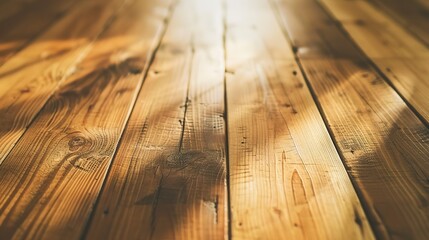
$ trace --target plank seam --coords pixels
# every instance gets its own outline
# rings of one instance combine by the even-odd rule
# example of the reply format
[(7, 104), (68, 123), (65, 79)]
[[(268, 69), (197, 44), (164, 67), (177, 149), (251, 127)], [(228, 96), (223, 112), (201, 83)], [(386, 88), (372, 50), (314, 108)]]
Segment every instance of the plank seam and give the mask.
[(175, 0), (168, 8), (168, 13), (163, 22), (162, 28), (163, 28), (160, 34), (157, 42), (152, 52), (149, 57), (148, 62), (142, 76), (143, 81), (138, 88), (139, 88), (135, 97), (134, 102), (131, 107), (128, 115), (125, 121), (125, 124), (117, 145), (112, 156), (112, 159), (108, 167), (101, 187), (98, 195), (94, 202), (93, 208), (88, 218), (83, 231), (82, 232), (80, 239), (86, 239), (86, 237), (89, 232), (91, 225), (93, 219), (95, 214), (95, 210), (99, 204), (101, 195), (105, 188), (107, 176), (109, 176), (117, 154), (117, 149), (121, 148), (122, 140), (123, 140), (122, 136), (125, 130), (128, 126), (130, 117), (132, 114), (136, 105), (137, 100), (141, 92), (141, 90), (147, 77), (149, 70), (153, 63), (156, 55), (160, 47), (160, 44), (165, 34), (173, 12), (176, 4), (177, 4), (177, 0)]
[(190, 84), (192, 77), (192, 72), (193, 68), (192, 64), (194, 60), (195, 53), (195, 49), (194, 45), (193, 34), (191, 38), (191, 44), (190, 42), (191, 48), (190, 65), (188, 71), (187, 87), (186, 96), (185, 100), (183, 117), (181, 122), (182, 129), (179, 144), (179, 150), (178, 148), (179, 153), (182, 153), (183, 140), (184, 138), (186, 122), (186, 117), (189, 106), (189, 105), (191, 101), (189, 98), (190, 88)]
[(38, 111), (30, 120), (25, 128), (23, 132), (15, 142), (7, 153), (3, 157), (0, 161), (0, 166), (3, 161), (7, 159), (7, 158), (21, 140), (31, 126), (41, 113), (41, 112), (45, 107), (46, 105), (60, 88), (63, 82), (68, 78), (73, 75), (73, 71), (70, 71), (82, 61), (90, 51), (94, 44), (103, 33), (108, 29), (115, 19), (117, 14), (122, 8), (125, 4), (126, 0), (118, 7), (117, 11), (112, 14), (106, 21), (100, 32), (90, 42), (87, 47), (81, 54), (73, 65), (64, 72), (66, 72), (62, 78), (57, 83), (53, 90), (50, 94), (46, 99)]
[(268, 1), (273, 9), (277, 21), (281, 27), (281, 31), (288, 41), (294, 54), (294, 58), (303, 76), (303, 78), (308, 88), (314, 102), (321, 116), (335, 149), (339, 156), (342, 164), (347, 174), (358, 197), (360, 205), (362, 206), (364, 213), (370, 224), (369, 223), (371, 230), (377, 239), (381, 239), (381, 235), (379, 236), (377, 231), (375, 231), (374, 227), (377, 223), (375, 218), (374, 220), (368, 213), (370, 208), (366, 203), (362, 194), (357, 186), (357, 184), (347, 170), (345, 163), (345, 158), (340, 149), (337, 143), (337, 141), (330, 127), (325, 113), (323, 110), (315, 92), (311, 84), (301, 63), (300, 59), (297, 55), (297, 47), (293, 45), (292, 41), (283, 23), (281, 20), (279, 11), (274, 2), (274, 0), (268, 0)]
[(230, 171), (229, 138), (228, 110), (227, 93), (227, 83), (226, 81), (228, 72), (226, 68), (227, 55), (226, 40), (227, 33), (228, 29), (227, 22), (227, 7), (226, 0), (222, 0), (222, 14), (223, 32), (222, 39), (223, 43), (224, 63), (224, 113), (223, 115), (225, 127), (225, 154), (226, 176), (226, 191), (227, 197), (226, 201), (227, 215), (227, 233), (226, 237), (229, 239), (232, 239), (232, 221), (231, 196)]
[(67, 12), (71, 11), (71, 10), (76, 3), (77, 2), (73, 2), (68, 8), (61, 12), (55, 17), (53, 19), (44, 29), (40, 31), (29, 39), (28, 41), (21, 46), (14, 52), (9, 56), (6, 59), (6, 60), (1, 63), (0, 62), (0, 67), (2, 66), (12, 58), (30, 45), (40, 36), (51, 28), (57, 21), (65, 16)]
[[(393, 13), (392, 13), (384, 6), (380, 3), (376, 1), (372, 0), (368, 0), (369, 4), (373, 5), (373, 6), (379, 8), (377, 9), (382, 9), (382, 12), (395, 22), (404, 29), (410, 34), (414, 37), (421, 43), (427, 47), (429, 47), (429, 42), (426, 41), (413, 30), (412, 30), (403, 23), (396, 18)], [(413, 2), (419, 5), (419, 3), (414, 1), (410, 1)]]
[(402, 99), (406, 105), (423, 124), (427, 128), (429, 128), (429, 123), (417, 110), (400, 92), (394, 85), (391, 81), (381, 70), (370, 57), (365, 54), (362, 48), (357, 44), (353, 38), (344, 27), (342, 23), (338, 21), (332, 13), (324, 4), (317, 0), (312, 0), (317, 3), (333, 21), (336, 27), (350, 40), (353, 45), (361, 54), (364, 60), (370, 65), (371, 69), (375, 71), (398, 95)]

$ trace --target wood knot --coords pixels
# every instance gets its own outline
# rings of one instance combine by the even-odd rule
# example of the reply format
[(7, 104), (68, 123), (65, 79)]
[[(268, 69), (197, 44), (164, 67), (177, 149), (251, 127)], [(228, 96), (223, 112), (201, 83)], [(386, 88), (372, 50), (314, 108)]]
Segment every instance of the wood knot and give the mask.
[(273, 210), (274, 213), (280, 218), (282, 215), (283, 214), (281, 209), (280, 208), (274, 207)]
[(382, 83), (383, 82), (382, 79), (381, 79), (377, 77), (373, 79), (372, 78), (371, 84), (373, 85), (377, 85)]
[(364, 26), (366, 24), (364, 20), (360, 19), (359, 19), (355, 21), (355, 24), (359, 26)]
[(29, 93), (30, 91), (30, 89), (28, 88), (23, 88), (25, 89), (21, 89), (20, 92), (20, 93), (24, 94), (25, 93)]
[(118, 66), (121, 73), (122, 74), (127, 73), (133, 75), (138, 75), (142, 73), (143, 71), (142, 65), (142, 61), (138, 58), (129, 58), (119, 64), (119, 66)]
[(104, 216), (105, 215), (109, 214), (109, 209), (107, 208), (106, 207), (103, 211)]
[(129, 70), (129, 73), (135, 75), (141, 74), (142, 73), (142, 69), (140, 68), (135, 67), (131, 67)]
[(299, 89), (300, 89), (304, 87), (303, 83), (298, 83), (294, 86)]
[(179, 48), (171, 48), (170, 50), (171, 54), (176, 55), (178, 55), (183, 54), (183, 50)]
[(87, 141), (86, 140), (86, 139), (80, 136), (75, 136), (77, 137), (74, 137), (68, 142), (69, 148), (71, 151), (75, 151), (81, 147), (81, 146), (85, 145)]
[(299, 50), (299, 47), (295, 46), (292, 46), (292, 50), (294, 54), (297, 54)]

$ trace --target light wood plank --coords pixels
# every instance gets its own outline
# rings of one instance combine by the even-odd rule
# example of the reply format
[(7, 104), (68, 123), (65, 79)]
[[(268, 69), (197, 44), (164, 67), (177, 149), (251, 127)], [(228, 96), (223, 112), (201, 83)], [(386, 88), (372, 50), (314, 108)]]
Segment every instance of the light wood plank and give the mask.
[(232, 239), (373, 239), (374, 237), (350, 180), (333, 144), (292, 53), (267, 0), (239, 0), (226, 2), (227, 14), (226, 50), (227, 54), (227, 73), (228, 131), (229, 147)]
[[(429, 123), (429, 86), (426, 76), (426, 69), (429, 68), (429, 49), (399, 25), (379, 11), (367, 2), (358, 0), (351, 1), (322, 0), (323, 3), (342, 24), (353, 39), (366, 54), (375, 64), (383, 74), (387, 76), (398, 91), (406, 100), (422, 117), (427, 125)], [(408, 63), (404, 65), (394, 64), (397, 62)], [(416, 63), (418, 67), (413, 67), (411, 63)], [(412, 85), (414, 88), (403, 87)]]
[[(349, 172), (363, 201), (377, 236), (381, 239), (424, 239), (427, 234), (428, 211), (423, 208), (428, 197), (427, 185), (425, 181), (428, 172), (428, 165), (426, 160), (429, 151), (428, 138), (428, 130), (417, 118), (395, 91), (369, 66), (369, 62), (360, 60), (365, 56), (357, 58), (333, 58), (329, 53), (316, 59), (306, 59), (298, 56), (322, 110)], [(287, 13), (293, 11), (299, 11), (299, 8), (285, 10), (281, 2), (291, 2), (295, 0), (277, 0), (277, 5), (285, 25), (286, 32), (291, 35), (295, 34), (292, 28), (287, 28), (287, 22), (294, 17)], [(325, 11), (315, 0), (301, 0), (311, 6), (318, 16), (322, 16)], [(413, 92), (413, 83), (409, 83), (403, 87)], [(307, 31), (311, 32), (316, 30), (317, 26), (308, 25)], [(395, 69), (399, 75), (401, 69), (398, 64)], [(294, 21), (306, 21), (296, 17)], [(313, 21), (325, 21), (324, 17)], [(340, 46), (346, 43), (337, 42)]]
[(106, 173), (148, 67), (149, 60), (159, 41), (167, 14), (170, 2), (166, 1), (150, 2), (137, 0), (135, 4), (130, 4), (121, 9), (116, 19), (96, 42), (92, 51), (79, 66), (79, 71), (66, 80), (64, 84), (48, 102), (0, 167), (0, 239), (80, 239), (99, 193)]
[(128, 124), (107, 180), (88, 233), (88, 239), (223, 239), (227, 237), (227, 229), (225, 167), (225, 144), (223, 112), (223, 101), (224, 59), (223, 54), (221, 1), (181, 0), (177, 5), (165, 35)]
[(100, 0), (85, 3), (85, 7), (74, 8), (69, 14), (31, 44), (0, 67), (0, 117), (0, 164), (4, 159), (25, 131), (28, 125), (61, 83), (76, 70), (77, 65), (92, 47), (92, 43), (99, 35), (118, 8), (124, 0), (115, 0), (107, 2)]

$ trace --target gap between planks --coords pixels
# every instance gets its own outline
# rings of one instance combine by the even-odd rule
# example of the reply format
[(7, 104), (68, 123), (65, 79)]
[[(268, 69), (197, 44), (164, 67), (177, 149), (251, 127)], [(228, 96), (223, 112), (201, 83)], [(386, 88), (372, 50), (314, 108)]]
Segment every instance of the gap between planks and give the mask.
[[(227, 1), (227, 90), (228, 107), (229, 151), (232, 222), (232, 237), (239, 239), (265, 238), (270, 239), (318, 239), (339, 239), (348, 237), (369, 239), (374, 238), (349, 178), (330, 138), (323, 121), (301, 75), (289, 45), (280, 29), (267, 1), (253, 1)], [(249, 198), (250, 194), (258, 197)]]
[[(77, 70), (77, 66), (91, 49), (94, 42), (107, 26), (120, 6), (122, 1), (114, 0), (107, 3), (102, 3), (97, 0), (81, 7), (72, 9), (68, 14), (30, 44), (7, 61), (0, 68), (0, 114), (6, 117), (0, 118), (0, 152), (0, 165), (33, 121), (39, 112), (63, 82)], [(77, 17), (79, 19), (89, 15), (93, 16), (94, 20), (90, 28), (74, 22)], [(63, 45), (51, 40), (58, 38), (64, 41)], [(98, 14), (92, 14), (95, 9)], [(82, 39), (82, 35), (88, 39)], [(64, 29), (69, 29), (65, 33)]]
[[(143, 1), (135, 1), (142, 4), (132, 5), (119, 9), (122, 17), (116, 19), (102, 35), (105, 39), (97, 40), (93, 49), (83, 62), (79, 64), (80, 70), (66, 81), (44, 108), (0, 167), (1, 177), (1, 194), (0, 236), (7, 239), (12, 237), (27, 238), (48, 238), (63, 237), (73, 239), (80, 236), (98, 193), (118, 141), (143, 78), (142, 74), (146, 71), (147, 60), (155, 46), (164, 22), (165, 9), (169, 2), (157, 2), (158, 6), (147, 3), (147, 14), (142, 14), (138, 7), (144, 6)], [(116, 38), (117, 33), (127, 34), (125, 38)], [(25, 232), (17, 231), (21, 228), (26, 228)]]
[(227, 237), (227, 211), (225, 177), (225, 149), (223, 87), (224, 71), (222, 37), (222, 18), (220, 1), (202, 2), (195, 0), (179, 1), (173, 14), (131, 116), (99, 201), (87, 235), (90, 238), (134, 238), (139, 237), (161, 239), (218, 239)]
[[(301, 44), (298, 49), (297, 55), (310, 86), (333, 136), (351, 177), (372, 220), (372, 224), (379, 238), (399, 237), (423, 239), (427, 233), (424, 222), (427, 222), (428, 214), (420, 211), (419, 204), (424, 204), (424, 199), (427, 194), (424, 189), (424, 175), (429, 169), (424, 159), (429, 155), (429, 148), (427, 144), (428, 129), (418, 119), (394, 90), (388, 86), (372, 67), (368, 60), (353, 47), (348, 50), (356, 53), (348, 55), (353, 57), (344, 58), (335, 51), (316, 51), (309, 57), (300, 53), (299, 48), (310, 49), (315, 46), (329, 46), (329, 42), (325, 43), (313, 39), (306, 41), (306, 32), (311, 33), (317, 31), (321, 34), (332, 31), (331, 27), (333, 22), (316, 1), (304, 1), (296, 5), (290, 5), (294, 0), (280, 0), (275, 2), (280, 10), (280, 20), (283, 24), (286, 35), (290, 35), (293, 43)], [(320, 24), (305, 24), (305, 19), (294, 20), (294, 11), (302, 8), (304, 3), (307, 10), (311, 10), (311, 16), (318, 16), (311, 20)], [(303, 25), (299, 32), (287, 23), (296, 21)], [(347, 46), (343, 41), (353, 41), (340, 36), (338, 46)], [(390, 209), (402, 209), (393, 213)], [(359, 14), (354, 8), (353, 14)], [(389, 140), (383, 140), (383, 135)], [(385, 186), (388, 191), (380, 187)], [(378, 189), (376, 183), (381, 185)]]

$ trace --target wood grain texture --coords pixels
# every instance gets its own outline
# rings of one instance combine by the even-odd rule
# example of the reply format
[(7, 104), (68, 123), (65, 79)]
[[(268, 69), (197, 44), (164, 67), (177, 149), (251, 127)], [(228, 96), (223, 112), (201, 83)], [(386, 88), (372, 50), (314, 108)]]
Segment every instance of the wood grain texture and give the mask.
[(429, 72), (429, 58), (417, 58), (391, 58), (375, 59), (373, 60), (376, 65), (390, 81), (404, 99), (406, 99), (411, 106), (422, 116), (422, 121), (429, 127), (429, 78), (428, 80)]
[(429, 57), (426, 20), (427, 0), (400, 1), (396, 0), (210, 0), (0, 0), (0, 239), (295, 239), (429, 239), (429, 94)]
[[(0, 68), (0, 117), (0, 151), (0, 164), (4, 159), (25, 131), (27, 127), (52, 94), (62, 82), (76, 70), (77, 65), (88, 52), (94, 40), (98, 37), (124, 0), (114, 0), (107, 3), (101, 0), (88, 2), (85, 7), (75, 8), (45, 33), (39, 37), (30, 45), (10, 59)], [(83, 17), (92, 24), (89, 24), (85, 21), (77, 21)]]
[(116, 19), (95, 43), (93, 49), (71, 77), (67, 79), (34, 120), (30, 127), (0, 166), (0, 239), (80, 239), (98, 195), (106, 173), (122, 133), (149, 64), (149, 60), (159, 41), (169, 5), (165, 2), (154, 3), (136, 0), (134, 4), (129, 3), (120, 10)]
[[(429, 84), (425, 77), (429, 63), (429, 48), (417, 39), (391, 19), (367, 2), (358, 0), (354, 1), (346, 1), (322, 0), (324, 4), (341, 23), (354, 40), (379, 69), (384, 74), (389, 77), (393, 85), (404, 98), (422, 117), (427, 125), (429, 123)], [(415, 86), (412, 90), (408, 87), (403, 86)], [(418, 66), (412, 66), (414, 62)]]
[(292, 53), (268, 2), (264, 0), (239, 1), (226, 1), (226, 41), (227, 67), (226, 84), (228, 108), (228, 130), (229, 148), (232, 239), (373, 239), (374, 237), (350, 180), (332, 142)]
[(349, 173), (356, 184), (365, 202), (378, 236), (382, 239), (426, 239), (429, 234), (428, 228), (429, 212), (426, 206), (429, 195), (427, 179), (429, 172), (429, 165), (427, 159), (429, 155), (429, 131), (419, 120), (390, 86), (383, 81), (374, 71), (364, 63), (351, 60), (303, 60), (302, 64), (325, 114), (329, 125), (345, 161)]
[(0, 66), (15, 54), (26, 46), (40, 34), (45, 31), (67, 12), (72, 7), (73, 3), (78, 6), (77, 1), (67, 0), (50, 0), (28, 1), (25, 2), (17, 0), (19, 1), (10, 1), (2, 4), (6, 6), (0, 6)]
[(342, 25), (368, 57), (372, 58), (415, 57), (429, 57), (429, 49), (421, 42), (381, 11), (365, 1), (359, 0), (350, 1), (338, 0), (320, 0), (324, 5)]
[(426, 9), (423, 3), (418, 0), (408, 1), (404, 5), (404, 1), (398, 0), (369, 0), (373, 2), (377, 8), (378, 7), (388, 13), (394, 19), (400, 23), (404, 28), (408, 30), (414, 34), (422, 41), (429, 45), (429, 9)]
[(335, 58), (361, 58), (360, 52), (348, 38), (343, 33), (338, 27), (335, 21), (325, 12), (319, 10), (317, 5), (310, 1), (306, 0), (290, 0), (286, 1), (280, 0), (273, 0), (274, 8), (281, 10), (282, 14), (278, 16), (280, 21), (284, 24), (285, 28), (289, 33), (290, 40), (297, 55), (301, 58), (317, 58), (329, 56)]
[(227, 237), (226, 191), (225, 172), (225, 142), (223, 112), (224, 103), (223, 99), (224, 61), (222, 39), (222, 22), (221, 1), (182, 0), (178, 2), (149, 74), (143, 86), (120, 145), (87, 235), (88, 239), (223, 239)]
[[(357, 58), (332, 58), (332, 54), (327, 54), (316, 59), (306, 59), (298, 56), (313, 90), (322, 110), (349, 172), (363, 201), (377, 236), (381, 239), (425, 239), (427, 235), (428, 210), (425, 208), (428, 197), (428, 186), (426, 182), (428, 167), (427, 158), (429, 149), (428, 140), (428, 130), (413, 113), (399, 96), (370, 66), (368, 61), (361, 60), (364, 56)], [(400, 62), (391, 61), (387, 62), (392, 69), (391, 80), (395, 72), (399, 77), (404, 70)], [(299, 9), (289, 9), (285, 11), (281, 4), (277, 6), (285, 22), (289, 19), (288, 11), (299, 11)], [(313, 0), (305, 0), (308, 4), (313, 6), (314, 11), (324, 12), (323, 7)], [(403, 85), (412, 94), (415, 87), (411, 81)], [(355, 12), (343, 15), (350, 18), (354, 14), (359, 14), (365, 19), (376, 14), (368, 14), (368, 17), (363, 17), (363, 13)], [(316, 30), (317, 25), (306, 28), (310, 33)], [(415, 74), (415, 80), (424, 82), (421, 75)], [(286, 33), (293, 35), (293, 29), (285, 27)], [(295, 21), (306, 21), (296, 17)], [(313, 21), (322, 21), (326, 19), (322, 18)], [(423, 66), (416, 64), (412, 68)], [(289, 2), (295, 0), (279, 0)], [(344, 38), (346, 42), (353, 40)], [(340, 46), (345, 44), (338, 42)]]

